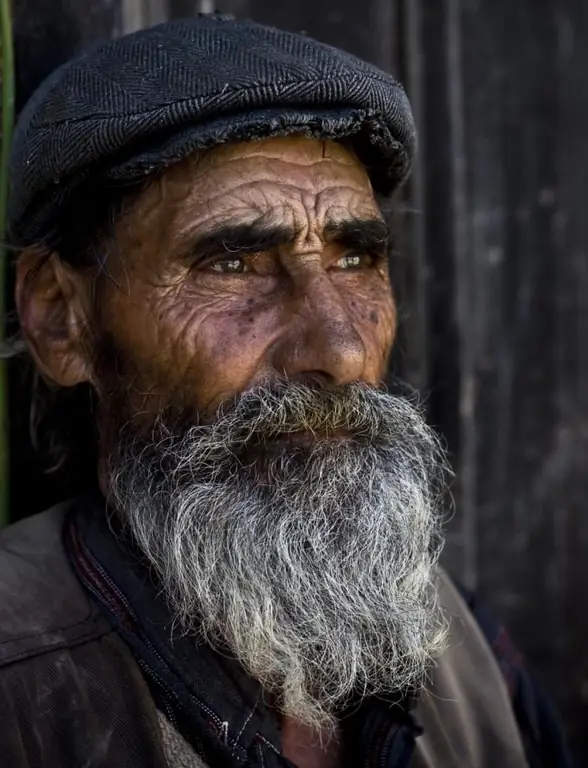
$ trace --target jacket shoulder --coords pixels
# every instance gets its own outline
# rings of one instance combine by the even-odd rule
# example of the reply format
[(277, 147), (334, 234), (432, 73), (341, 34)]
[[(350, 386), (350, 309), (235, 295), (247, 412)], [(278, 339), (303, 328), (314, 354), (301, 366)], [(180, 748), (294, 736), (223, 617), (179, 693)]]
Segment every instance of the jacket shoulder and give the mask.
[(4, 529), (0, 535), (0, 764), (13, 768), (73, 766), (100, 768), (131, 765), (146, 768), (164, 768), (166, 763), (162, 750), (155, 706), (144, 678), (129, 649), (101, 616), (86, 595), (70, 565), (63, 539), (64, 524), (71, 504), (64, 504)]
[(460, 766), (465, 765), (481, 768), (524, 768), (528, 765), (520, 731), (502, 672), (491, 648), (459, 590), (444, 570), (439, 569), (437, 575), (438, 598), (448, 623), (447, 646), (430, 671), (428, 682), (421, 694), (416, 709), (417, 720), (423, 728), (423, 734), (419, 736), (411, 768), (430, 768), (434, 765)]
[(70, 503), (64, 503), (6, 528), (0, 532), (0, 666), (43, 652), (71, 645), (105, 631), (98, 620), (97, 614), (83, 590), (69, 563), (63, 541), (64, 521), (70, 507)]

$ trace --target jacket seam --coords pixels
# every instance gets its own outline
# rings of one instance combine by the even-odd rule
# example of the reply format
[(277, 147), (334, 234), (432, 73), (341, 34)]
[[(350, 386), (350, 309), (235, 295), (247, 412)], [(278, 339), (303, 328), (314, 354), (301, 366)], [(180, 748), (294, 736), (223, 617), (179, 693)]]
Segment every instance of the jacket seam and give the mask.
[(73, 648), (88, 642), (98, 639), (114, 632), (111, 627), (104, 627), (98, 630), (95, 629), (73, 639), (66, 640), (49, 645), (42, 646), (19, 652), (0, 660), (0, 669), (15, 663), (34, 657), (42, 656), (57, 650), (61, 650), (65, 648)]
[(58, 632), (64, 632), (78, 628), (91, 621), (92, 619), (92, 612), (90, 608), (88, 608), (87, 615), (82, 619), (76, 623), (50, 629), (45, 629), (36, 633), (23, 635), (16, 638), (9, 638), (4, 640), (0, 640), (0, 648), (11, 643), (29, 640), (45, 635)]

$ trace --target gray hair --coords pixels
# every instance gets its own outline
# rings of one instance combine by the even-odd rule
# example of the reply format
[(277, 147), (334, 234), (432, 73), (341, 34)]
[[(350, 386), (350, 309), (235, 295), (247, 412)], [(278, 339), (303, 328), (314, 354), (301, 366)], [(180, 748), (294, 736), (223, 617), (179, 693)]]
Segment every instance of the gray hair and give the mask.
[[(334, 712), (356, 692), (398, 692), (421, 682), (429, 661), (443, 647), (445, 623), (437, 605), (433, 572), (440, 549), (439, 510), (448, 469), (437, 437), (410, 401), (360, 384), (329, 390), (285, 382), (245, 393), (231, 409), (223, 409), (211, 423), (176, 434), (159, 424), (151, 441), (126, 435), (109, 471), (112, 500), (150, 565), (154, 568), (179, 625), (216, 647), (228, 648), (275, 699), (282, 712), (318, 729), (332, 724)], [(281, 444), (285, 435), (303, 431), (317, 438), (307, 447)]]

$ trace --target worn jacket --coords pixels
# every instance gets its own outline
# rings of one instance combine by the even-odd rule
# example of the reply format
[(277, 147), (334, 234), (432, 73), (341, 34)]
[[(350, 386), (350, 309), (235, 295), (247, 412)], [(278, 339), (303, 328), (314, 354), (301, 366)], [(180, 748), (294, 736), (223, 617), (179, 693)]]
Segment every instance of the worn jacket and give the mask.
[[(201, 768), (204, 764), (193, 744), (189, 744), (157, 707), (140, 661), (77, 579), (63, 545), (63, 528), (71, 505), (64, 504), (8, 528), (0, 533), (0, 765), (9, 768), (178, 768)], [(512, 659), (498, 657), (487, 636), (462, 594), (442, 571), (439, 575), (440, 598), (451, 619), (449, 648), (432, 671), (430, 684), (419, 699), (414, 716), (423, 732), (417, 738), (408, 764), (413, 768), (523, 768), (527, 766), (565, 766), (570, 764), (565, 744), (548, 708), (513, 668)]]

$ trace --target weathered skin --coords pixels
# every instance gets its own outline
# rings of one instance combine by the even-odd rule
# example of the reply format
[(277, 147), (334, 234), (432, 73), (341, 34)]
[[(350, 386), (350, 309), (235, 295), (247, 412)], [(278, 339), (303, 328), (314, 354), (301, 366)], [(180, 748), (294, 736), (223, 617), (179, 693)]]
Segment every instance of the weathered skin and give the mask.
[[(28, 290), (24, 278), (39, 257), (34, 248), (24, 253), (19, 260), (17, 298), (23, 331), (40, 370), (61, 387), (90, 381), (106, 411), (113, 383), (107, 389), (94, 364), (94, 351), (83, 329), (110, 339), (118, 353), (118, 393), (124, 392), (133, 418), (150, 425), (159, 411), (173, 402), (189, 412), (211, 414), (220, 403), (273, 376), (314, 376), (333, 386), (359, 380), (376, 385), (383, 378), (396, 327), (395, 309), (388, 277), (385, 246), (377, 256), (331, 241), (326, 226), (354, 219), (382, 219), (365, 169), (349, 150), (336, 143), (300, 138), (282, 138), (222, 146), (171, 168), (146, 190), (116, 225), (116, 254), (109, 254), (108, 277), (97, 278), (92, 269), (79, 274), (53, 257), (43, 267)], [(253, 225), (290, 226), (293, 236), (241, 257), (237, 240), (196, 264), (193, 256), (203, 237), (220, 224)], [(296, 745), (307, 743), (310, 737), (292, 723), (284, 723), (284, 750), (303, 767), (331, 764), (325, 751), (303, 748), (303, 758)]]

